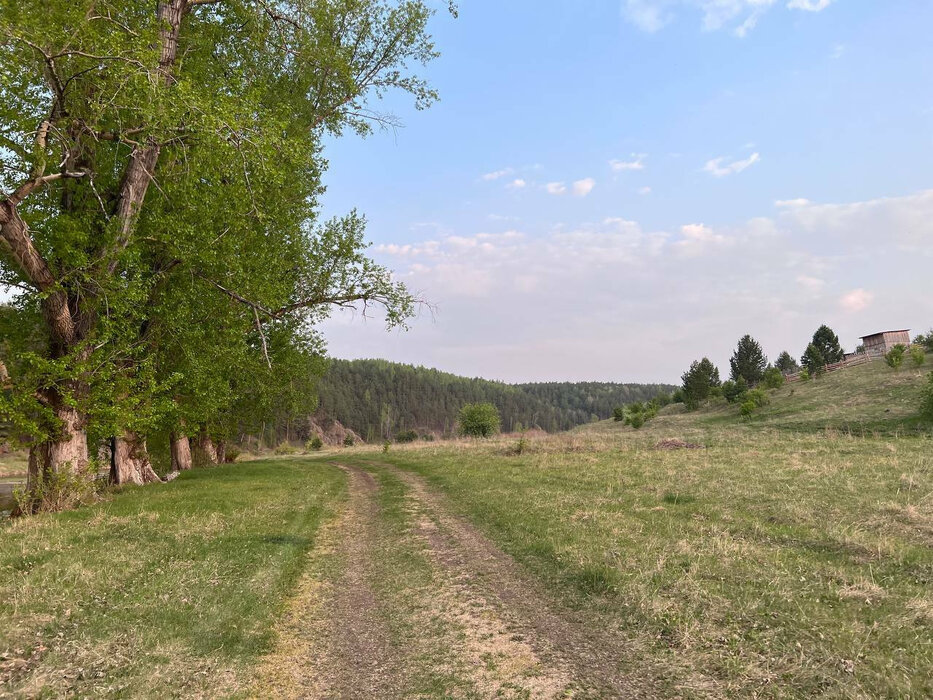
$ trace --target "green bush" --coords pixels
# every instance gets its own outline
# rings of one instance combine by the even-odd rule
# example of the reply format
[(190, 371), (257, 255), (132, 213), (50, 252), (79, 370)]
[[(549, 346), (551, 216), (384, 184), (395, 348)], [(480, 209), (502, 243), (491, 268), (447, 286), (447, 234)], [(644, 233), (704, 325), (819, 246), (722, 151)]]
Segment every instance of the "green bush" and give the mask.
[(228, 447), (225, 453), (224, 458), (225, 463), (234, 463), (241, 453), (240, 449), (233, 447)]
[(320, 436), (316, 435), (305, 443), (305, 447), (307, 451), (318, 451), (322, 449), (324, 443)]
[(928, 376), (928, 383), (923, 392), (921, 406), (921, 416), (928, 422), (933, 423), (933, 371)]
[(806, 368), (802, 368), (799, 374), (799, 378), (801, 382), (809, 382), (811, 378), (809, 370)]
[(922, 366), (925, 361), (925, 351), (922, 346), (914, 344), (909, 347), (909, 354), (913, 365), (917, 367)]
[(414, 430), (408, 430), (404, 431), (399, 431), (396, 435), (394, 440), (398, 443), (409, 443), (414, 442), (418, 437), (418, 433)]
[(436, 439), (435, 438), (434, 434), (430, 433), (426, 433), (421, 436), (421, 440), (428, 442), (432, 442)]
[(295, 447), (287, 443), (283, 442), (274, 448), (274, 455), (284, 456), (293, 455), (297, 454), (299, 450)]
[(896, 344), (884, 356), (885, 361), (888, 366), (897, 371), (902, 365), (907, 348), (902, 344)]
[(460, 435), (474, 437), (489, 437), (499, 432), (501, 423), (498, 410), (492, 403), (477, 403), (473, 404), (466, 404), (461, 408), (458, 416), (459, 430)]
[(347, 434), (343, 441), (343, 447), (353, 447), (355, 444), (355, 437), (351, 434)]
[(391, 444), (389, 440), (388, 439), (384, 441), (382, 449), (383, 453), (388, 453), (390, 449)]
[(770, 400), (766, 392), (760, 388), (756, 388), (747, 392), (746, 399), (754, 404), (757, 409), (768, 404)]
[(624, 406), (620, 406), (613, 409), (613, 420), (617, 422), (624, 422), (626, 418), (626, 411)]
[(628, 418), (627, 424), (635, 429), (639, 429), (643, 426), (645, 422), (645, 418), (644, 414), (640, 413), (631, 414)]
[(743, 376), (739, 376), (737, 380), (728, 380), (723, 383), (721, 388), (723, 397), (730, 403), (742, 402), (748, 389), (748, 384)]
[(918, 334), (914, 339), (914, 343), (921, 346), (926, 352), (933, 352), (933, 328), (926, 334)]
[(743, 418), (747, 419), (751, 417), (751, 416), (757, 408), (756, 403), (752, 400), (748, 400), (741, 404), (740, 408), (740, 412)]
[(785, 382), (785, 378), (781, 370), (776, 367), (772, 366), (765, 370), (762, 380), (762, 385), (768, 389), (779, 389)]

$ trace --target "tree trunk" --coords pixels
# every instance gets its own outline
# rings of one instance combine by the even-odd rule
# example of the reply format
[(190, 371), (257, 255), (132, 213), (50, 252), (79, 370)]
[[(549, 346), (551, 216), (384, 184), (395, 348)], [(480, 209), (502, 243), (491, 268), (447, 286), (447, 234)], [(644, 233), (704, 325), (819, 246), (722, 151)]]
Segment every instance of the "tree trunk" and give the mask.
[(219, 440), (216, 445), (217, 464), (224, 464), (226, 461), (226, 440)]
[(190, 470), (192, 467), (192, 457), (190, 441), (187, 435), (180, 435), (173, 432), (170, 437), (171, 461), (171, 469), (173, 472), (177, 471)]
[(197, 439), (195, 463), (199, 466), (217, 465), (218, 461), (218, 457), (216, 448), (212, 439), (208, 433), (206, 427), (202, 426)]
[(141, 485), (162, 481), (152, 468), (144, 438), (127, 430), (122, 437), (113, 438), (110, 479), (113, 484), (119, 485), (131, 483)]

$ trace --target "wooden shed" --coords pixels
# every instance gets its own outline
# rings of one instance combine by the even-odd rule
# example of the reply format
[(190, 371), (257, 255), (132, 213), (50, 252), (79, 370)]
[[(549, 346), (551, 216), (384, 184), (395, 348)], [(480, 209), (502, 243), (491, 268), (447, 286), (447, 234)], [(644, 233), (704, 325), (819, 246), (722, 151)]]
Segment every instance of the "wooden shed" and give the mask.
[(881, 356), (885, 354), (897, 344), (901, 344), (906, 346), (910, 345), (910, 338), (909, 329), (900, 329), (880, 332), (861, 337), (862, 343), (865, 353), (871, 356)]

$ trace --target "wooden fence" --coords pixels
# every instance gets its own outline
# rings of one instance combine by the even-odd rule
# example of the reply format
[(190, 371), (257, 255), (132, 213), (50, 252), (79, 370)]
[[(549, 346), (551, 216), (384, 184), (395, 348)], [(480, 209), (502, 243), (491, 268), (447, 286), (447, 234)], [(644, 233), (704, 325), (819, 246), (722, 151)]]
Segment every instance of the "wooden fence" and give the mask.
[[(876, 357), (871, 356), (866, 353), (859, 353), (838, 362), (830, 364), (824, 366), (823, 371), (830, 372), (847, 367), (860, 365), (871, 362), (875, 359), (880, 359), (880, 356)], [(800, 380), (801, 371), (790, 374), (784, 376), (787, 382), (794, 382)]]

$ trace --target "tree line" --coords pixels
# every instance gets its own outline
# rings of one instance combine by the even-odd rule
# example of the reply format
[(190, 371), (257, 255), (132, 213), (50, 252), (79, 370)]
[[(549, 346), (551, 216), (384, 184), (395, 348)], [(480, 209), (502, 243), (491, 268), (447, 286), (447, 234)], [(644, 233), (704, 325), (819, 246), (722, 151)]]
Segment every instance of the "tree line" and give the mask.
[(30, 451), (27, 510), (43, 507), (51, 492), (78, 491), (89, 484), (105, 459), (114, 484), (156, 482), (147, 437), (168, 434), (173, 467), (187, 469), (199, 453), (211, 462), (222, 457), (223, 443), (279, 417), (313, 410), (315, 378), (325, 369), (323, 340), (314, 327), (335, 307), (383, 307), (389, 326), (404, 325), (417, 301), (366, 255), (365, 219), (355, 211), (325, 222), (319, 216), (325, 140), (350, 132), (364, 135), (388, 119), (371, 109), (371, 99), (396, 90), (410, 95), (419, 109), (431, 104), (437, 95), (413, 70), (437, 56), (426, 26), (432, 10), (421, 0), (159, 0), (148, 4), (105, 0), (52, 0), (40, 3), (15, 0), (0, 5), (0, 285), (16, 291), (16, 297), (0, 311), (0, 419)]
[(635, 384), (588, 382), (574, 383), (568, 382), (513, 384), (459, 376), (433, 369), (379, 360), (332, 360), (318, 387), (319, 403), (317, 415), (338, 420), (370, 441), (392, 439), (399, 433), (422, 430), (447, 435), (456, 433), (458, 413), (464, 404), (492, 404), (498, 409), (503, 430), (514, 431), (526, 428), (540, 428), (550, 432), (568, 429), (591, 421), (609, 418), (618, 404), (648, 399), (660, 392), (669, 392), (674, 387), (658, 384)]

